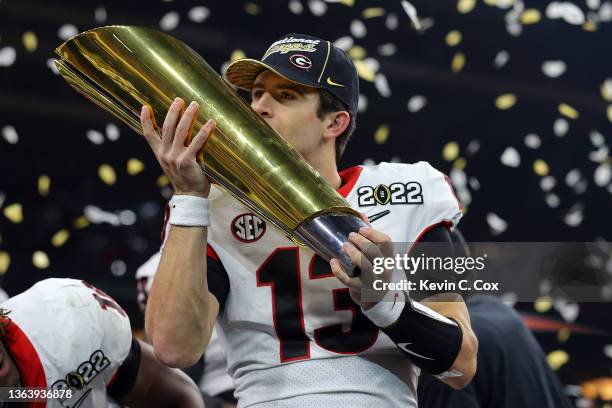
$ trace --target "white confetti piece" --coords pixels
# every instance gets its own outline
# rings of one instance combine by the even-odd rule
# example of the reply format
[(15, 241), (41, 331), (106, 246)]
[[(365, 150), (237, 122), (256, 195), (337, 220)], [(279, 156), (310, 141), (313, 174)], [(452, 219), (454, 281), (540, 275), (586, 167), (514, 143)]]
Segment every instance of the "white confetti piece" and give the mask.
[(576, 227), (580, 225), (584, 219), (583, 208), (582, 204), (577, 203), (567, 212), (564, 218), (564, 222), (571, 227)]
[(604, 136), (599, 132), (596, 130), (591, 130), (589, 134), (590, 139), (592, 144), (596, 147), (600, 147), (604, 144), (605, 140)]
[(127, 269), (125, 262), (121, 260), (116, 260), (112, 262), (110, 267), (112, 275), (117, 276), (117, 277), (122, 276), (126, 273)]
[(558, 310), (563, 319), (567, 322), (571, 323), (575, 321), (578, 316), (580, 309), (578, 303), (568, 302), (564, 300), (555, 300), (555, 309)]
[(62, 40), (67, 40), (72, 37), (78, 34), (78, 29), (75, 25), (71, 24), (63, 24), (58, 30), (58, 37)]
[(10, 144), (16, 144), (19, 140), (19, 136), (16, 130), (13, 126), (7, 125), (2, 128), (2, 135), (5, 141), (9, 143)]
[(463, 188), (459, 189), (460, 188), (456, 189), (457, 197), (461, 203), (465, 206), (469, 206), (471, 203), (472, 197), (470, 192), (467, 188)]
[(565, 182), (567, 186), (572, 187), (574, 186), (581, 180), (582, 176), (581, 171), (577, 168), (571, 170), (567, 173), (565, 178)]
[(472, 176), (472, 177), (469, 178), (469, 185), (471, 189), (476, 191), (480, 190), (480, 183), (477, 178)]
[(367, 34), (367, 29), (364, 23), (360, 20), (353, 20), (350, 25), (350, 31), (353, 37), (358, 38), (364, 38)]
[(162, 30), (166, 31), (170, 31), (175, 29), (178, 25), (180, 21), (180, 16), (178, 12), (172, 11), (167, 13), (161, 18), (159, 25)]
[(551, 78), (557, 78), (566, 72), (567, 67), (565, 62), (558, 60), (552, 60), (543, 62), (542, 67), (542, 72), (547, 76)]
[(518, 300), (518, 297), (516, 293), (512, 292), (510, 292), (503, 294), (500, 298), (501, 302), (510, 307), (514, 307)]
[(585, 16), (583, 12), (579, 7), (574, 4), (570, 2), (552, 2), (547, 6), (545, 14), (548, 18), (552, 19), (556, 19), (560, 18), (570, 24), (575, 25), (581, 25), (585, 23)]
[(391, 164), (392, 163), (401, 163), (402, 161), (402, 160), (399, 156), (395, 156), (390, 159)]
[(588, 7), (594, 10), (598, 9), (600, 6), (600, 0), (586, 0), (586, 3)]
[(589, 159), (594, 162), (599, 163), (604, 161), (608, 158), (609, 154), (609, 150), (608, 146), (604, 146), (606, 145), (600, 147), (597, 151), (590, 152), (589, 155)]
[(470, 141), (467, 147), (466, 146), (466, 151), (468, 155), (473, 155), (477, 153), (479, 151), (480, 147), (480, 143), (478, 140), (474, 139), (475, 140)]
[(349, 49), (354, 45), (354, 41), (352, 37), (350, 36), (344, 36), (335, 40), (333, 44), (337, 47), (345, 51)]
[(606, 163), (597, 167), (594, 174), (594, 179), (597, 186), (603, 187), (611, 182), (612, 176), (611, 166)]
[(425, 96), (421, 95), (413, 95), (409, 100), (407, 104), (407, 107), (410, 112), (415, 113), (419, 111), (427, 105), (427, 100)]
[(541, 141), (540, 137), (536, 134), (529, 134), (525, 136), (524, 140), (524, 144), (528, 147), (532, 149), (536, 149), (540, 147), (541, 145)]
[(387, 79), (385, 75), (381, 73), (376, 74), (376, 75), (374, 83), (376, 88), (382, 97), (390, 97), (391, 95), (391, 90), (388, 83)]
[(504, 50), (500, 50), (496, 55), (493, 64), (495, 68), (500, 68), (504, 66), (508, 62), (510, 57), (508, 51)]
[(104, 135), (100, 132), (96, 130), (91, 129), (86, 131), (86, 136), (89, 141), (97, 145), (103, 144), (104, 140)]
[(46, 65), (55, 75), (59, 75), (59, 72), (54, 62), (55, 60), (54, 58), (50, 58), (46, 60)]
[(364, 159), (363, 164), (365, 166), (372, 166), (376, 165), (376, 163), (373, 159), (369, 158), (365, 158), (367, 159)]
[(375, 73), (379, 71), (380, 67), (380, 63), (376, 59), (372, 58), (365, 58), (362, 62), (366, 68)]
[(567, 120), (563, 118), (560, 118), (556, 119), (553, 125), (553, 129), (554, 133), (557, 137), (564, 137), (567, 133), (569, 129), (569, 124)]
[(462, 170), (454, 167), (450, 172), (449, 175), (453, 184), (455, 188), (460, 189), (465, 188), (467, 184), (467, 177), (466, 173)]
[(545, 196), (545, 201), (548, 206), (552, 208), (556, 208), (558, 207), (560, 203), (560, 199), (559, 198), (556, 194), (552, 193), (550, 193)]
[(99, 6), (95, 8), (94, 14), (94, 18), (96, 22), (96, 23), (100, 24), (105, 22), (107, 18), (107, 11), (105, 7), (103, 6)]
[(507, 32), (511, 35), (515, 37), (517, 37), (521, 35), (523, 31), (523, 26), (518, 22), (512, 21), (514, 22), (507, 23), (506, 26)]
[(378, 46), (377, 51), (381, 56), (389, 57), (394, 55), (397, 51), (397, 47), (395, 44), (391, 43), (385, 43), (387, 44), (382, 44)]
[(395, 30), (397, 29), (399, 24), (397, 15), (393, 13), (389, 13), (386, 18), (385, 21), (385, 25), (388, 30)]
[(98, 207), (93, 205), (89, 205), (84, 207), (84, 215), (90, 222), (94, 224), (98, 224), (107, 223), (113, 226), (117, 226), (121, 225), (118, 215), (110, 212), (105, 211)]
[(409, 2), (405, 0), (401, 0), (401, 4), (404, 10), (410, 19), (416, 29), (420, 31), (421, 27), (417, 14), (417, 11), (415, 7)]
[(314, 16), (320, 17), (324, 15), (327, 11), (327, 5), (325, 2), (318, 0), (310, 0), (308, 3), (309, 8), (311, 12)]
[(550, 176), (544, 176), (540, 181), (540, 186), (543, 191), (547, 192), (553, 189), (556, 185), (556, 180), (554, 177)]
[(491, 212), (486, 215), (486, 220), (488, 224), (491, 229), (491, 234), (495, 236), (500, 234), (507, 230), (508, 224), (506, 221), (501, 218), (496, 214)]
[(119, 129), (116, 125), (112, 123), (108, 123), (105, 128), (106, 135), (109, 140), (114, 141), (115, 141), (119, 139), (120, 133)]
[(612, 21), (612, 3), (610, 2), (605, 2), (600, 8), (598, 12), (599, 20), (602, 22), (608, 22)]
[(603, 99), (607, 101), (612, 102), (612, 79), (610, 78), (606, 78), (602, 84), (601, 87), (601, 94)]
[(584, 179), (579, 180), (573, 188), (573, 192), (576, 194), (582, 194), (587, 191), (588, 186), (588, 182), (587, 180), (583, 178)]
[(192, 21), (197, 23), (201, 23), (208, 19), (210, 15), (210, 9), (204, 6), (198, 6), (191, 8), (188, 12), (188, 18)]
[(130, 226), (134, 224), (136, 222), (137, 218), (135, 213), (131, 210), (123, 210), (119, 212), (119, 222), (123, 225)]
[(358, 113), (362, 113), (366, 111), (367, 110), (368, 102), (367, 96), (363, 94), (359, 94), (358, 105)]
[(519, 166), (520, 164), (520, 156), (518, 152), (515, 148), (511, 147), (507, 147), (503, 153), (500, 158), (501, 163), (509, 167), (513, 167), (515, 168)]
[(604, 353), (607, 357), (612, 359), (612, 344), (610, 344), (605, 346), (604, 345), (603, 351)]
[(303, 11), (303, 7), (300, 1), (298, 0), (290, 0), (288, 4), (289, 10), (294, 14), (298, 15), (302, 13)]
[(14, 48), (9, 46), (0, 49), (0, 67), (6, 67), (10, 66), (15, 62), (16, 58), (16, 52)]

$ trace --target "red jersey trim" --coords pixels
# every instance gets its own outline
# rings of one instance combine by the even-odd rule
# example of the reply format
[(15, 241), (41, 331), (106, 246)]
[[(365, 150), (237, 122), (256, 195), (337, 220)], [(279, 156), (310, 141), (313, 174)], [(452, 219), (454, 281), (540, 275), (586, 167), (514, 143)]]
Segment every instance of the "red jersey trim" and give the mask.
[(457, 197), (455, 191), (455, 190), (449, 177), (445, 174), (443, 174), (444, 176), (444, 178), (450, 189), (452, 194), (456, 201), (459, 209), (462, 213), (464, 210), (464, 209), (461, 203)]
[(345, 198), (351, 192), (363, 170), (363, 166), (355, 166), (339, 172), (339, 174), (342, 180), (342, 184), (337, 191)]
[(213, 259), (213, 260), (220, 261), (220, 259), (218, 255), (215, 251), (210, 244), (207, 244), (206, 252), (207, 256)]
[[(46, 379), (44, 369), (39, 357), (34, 347), (25, 333), (20, 329), (18, 325), (11, 321), (5, 329), (5, 334), (3, 338), (4, 345), (15, 363), (19, 371), (21, 384), (22, 387), (47, 387)], [(45, 407), (45, 402), (31, 403), (27, 406), (38, 407)]]

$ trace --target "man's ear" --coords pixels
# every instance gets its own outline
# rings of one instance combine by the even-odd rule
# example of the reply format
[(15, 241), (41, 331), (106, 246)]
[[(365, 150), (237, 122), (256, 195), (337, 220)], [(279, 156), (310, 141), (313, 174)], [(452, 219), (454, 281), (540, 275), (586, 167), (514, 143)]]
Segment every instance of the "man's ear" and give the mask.
[(339, 111), (337, 112), (329, 113), (327, 119), (327, 124), (323, 134), (323, 138), (336, 138), (342, 134), (348, 127), (350, 123), (350, 114), (346, 111)]

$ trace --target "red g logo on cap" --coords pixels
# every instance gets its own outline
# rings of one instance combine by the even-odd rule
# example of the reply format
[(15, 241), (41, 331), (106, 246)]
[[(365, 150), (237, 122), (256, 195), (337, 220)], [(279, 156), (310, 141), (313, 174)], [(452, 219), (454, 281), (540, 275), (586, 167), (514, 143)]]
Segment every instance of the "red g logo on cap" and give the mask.
[(303, 69), (308, 69), (312, 67), (312, 61), (307, 57), (301, 54), (295, 54), (289, 57), (289, 59), (292, 64), (298, 68)]

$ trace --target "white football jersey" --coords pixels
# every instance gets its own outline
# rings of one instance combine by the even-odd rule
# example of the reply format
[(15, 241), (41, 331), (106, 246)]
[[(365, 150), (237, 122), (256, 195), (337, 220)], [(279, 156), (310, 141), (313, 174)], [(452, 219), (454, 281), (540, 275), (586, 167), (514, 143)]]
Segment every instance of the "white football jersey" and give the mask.
[(47, 279), (33, 285), (30, 289), (2, 303), (0, 307), (11, 311), (8, 317), (11, 322), (6, 328), (6, 334), (3, 341), (19, 370), (23, 387), (45, 387), (59, 389), (72, 389), (74, 397), (67, 401), (49, 400), (48, 407), (102, 407), (107, 405), (106, 387), (110, 384), (117, 369), (127, 357), (131, 346), (132, 336), (129, 319), (123, 310), (104, 292), (83, 281), (69, 279)]
[[(361, 313), (359, 306), (351, 300), (347, 288), (331, 274), (330, 265), (308, 248), (298, 246), (275, 227), (264, 221), (229, 195), (213, 188), (210, 198), (211, 223), (208, 234), (208, 242), (223, 265), (229, 277), (230, 291), (219, 317), (220, 335), (226, 346), (229, 373), (233, 375), (239, 407), (276, 407), (351, 406), (416, 407), (416, 386), (419, 369), (406, 359), (393, 342)], [(414, 242), (433, 226), (442, 223), (453, 229), (461, 217), (462, 211), (445, 176), (425, 162), (413, 164), (396, 164), (384, 163), (374, 166), (359, 166), (340, 172), (344, 184), (339, 190), (353, 208), (373, 218), (373, 227), (386, 233), (395, 242)]]

